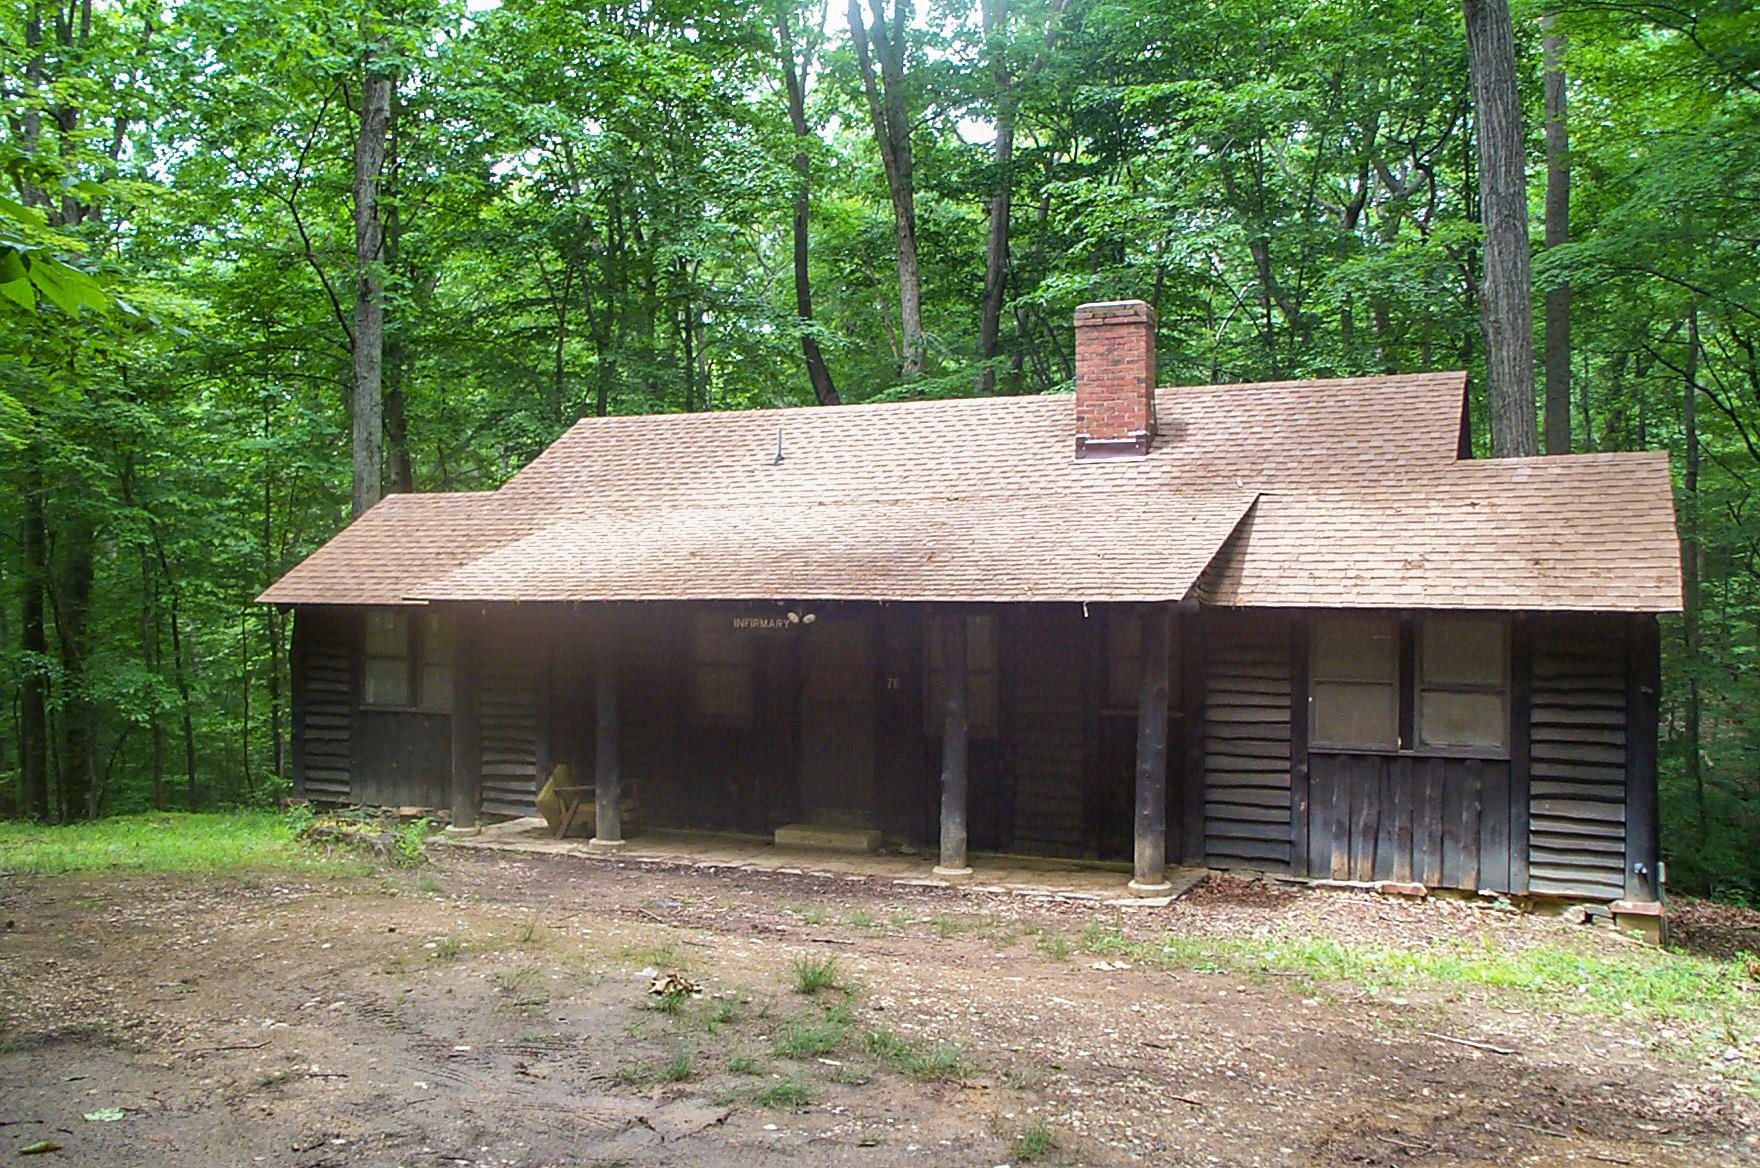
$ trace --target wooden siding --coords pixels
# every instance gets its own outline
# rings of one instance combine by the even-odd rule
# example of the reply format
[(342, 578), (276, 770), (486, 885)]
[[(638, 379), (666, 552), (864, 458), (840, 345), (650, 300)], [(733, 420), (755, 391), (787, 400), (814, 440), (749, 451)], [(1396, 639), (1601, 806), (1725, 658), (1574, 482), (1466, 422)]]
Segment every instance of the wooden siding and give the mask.
[(353, 614), (303, 608), (295, 616), (294, 634), (296, 667), (295, 690), (299, 707), (295, 719), (297, 793), (317, 802), (347, 802), (351, 797), (350, 761), (354, 706), (354, 660), (359, 625)]
[(1626, 621), (1610, 617), (1535, 621), (1531, 642), (1532, 678), (1530, 718), (1529, 882), (1532, 892), (1614, 899), (1625, 893), (1627, 720)]
[(1502, 760), (1315, 752), (1310, 754), (1307, 829), (1308, 875), (1338, 880), (1420, 882), (1433, 888), (1510, 890), (1510, 837), (1509, 762)]
[(1206, 862), (1214, 866), (1283, 870), (1290, 864), (1292, 743), (1291, 738), (1291, 617), (1277, 612), (1214, 613), (1203, 630), (1206, 661), (1203, 702), (1205, 717), (1204, 754), (1205, 776), (1204, 833)]
[(539, 695), (548, 689), (548, 640), (530, 635), (519, 623), (491, 618), (484, 623), (480, 648), (481, 675), (479, 702), (482, 785), (481, 810), (487, 814), (507, 816), (535, 816), (539, 765)]
[(1084, 832), (1084, 791), (1093, 779), (1085, 770), (1084, 722), (1091, 695), (1083, 693), (1093, 638), (1103, 634), (1101, 622), (1083, 619), (1078, 609), (1061, 607), (1045, 612), (1030, 610), (1010, 613), (999, 634), (1000, 678), (1007, 758), (1013, 793), (1012, 844), (1018, 852), (1053, 855), (1082, 855), (1092, 847)]
[(450, 716), (444, 713), (364, 708), (355, 710), (353, 735), (351, 801), (365, 806), (438, 808), (449, 805), (451, 765)]

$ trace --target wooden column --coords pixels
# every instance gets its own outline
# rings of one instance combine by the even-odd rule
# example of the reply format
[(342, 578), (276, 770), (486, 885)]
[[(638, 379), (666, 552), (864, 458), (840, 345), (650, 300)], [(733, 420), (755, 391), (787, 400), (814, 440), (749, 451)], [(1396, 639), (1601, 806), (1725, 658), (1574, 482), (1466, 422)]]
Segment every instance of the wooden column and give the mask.
[(1625, 901), (1656, 902), (1661, 898), (1657, 768), (1656, 761), (1660, 675), (1659, 627), (1655, 616), (1642, 615), (1629, 618), (1627, 645), (1627, 736)]
[(1169, 684), (1168, 669), (1170, 626), (1169, 607), (1155, 604), (1144, 609), (1141, 623), (1134, 840), (1134, 874), (1129, 886), (1134, 893), (1155, 895), (1171, 889), (1165, 875), (1167, 736)]
[(481, 798), (480, 691), (480, 616), (460, 607), (454, 618), (453, 703), (451, 718), (451, 785), (450, 789), (451, 829), (473, 833), (477, 830)]
[(944, 668), (940, 845), (939, 862), (932, 871), (938, 876), (959, 879), (972, 875), (967, 859), (967, 807), (969, 723), (966, 617), (963, 611), (956, 610), (942, 620)]
[(594, 773), (596, 829), (588, 848), (597, 851), (617, 850), (623, 846), (619, 730), (618, 676), (618, 631), (613, 617), (607, 615), (598, 623), (594, 678), (595, 714), (595, 768)]
[(290, 667), (290, 754), (294, 798), (308, 799), (306, 787), (306, 715), (307, 707), (306, 644), (309, 639), (310, 617), (297, 610), (288, 610), (291, 623)]

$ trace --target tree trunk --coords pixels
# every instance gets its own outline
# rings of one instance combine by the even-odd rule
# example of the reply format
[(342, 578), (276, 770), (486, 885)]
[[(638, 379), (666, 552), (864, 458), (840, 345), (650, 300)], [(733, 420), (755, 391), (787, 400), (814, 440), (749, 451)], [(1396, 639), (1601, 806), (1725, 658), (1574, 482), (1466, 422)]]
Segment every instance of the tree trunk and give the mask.
[(1701, 545), (1699, 535), (1698, 479), (1701, 468), (1696, 406), (1699, 334), (1696, 305), (1688, 309), (1687, 346), (1682, 402), (1685, 452), (1683, 483), (1683, 635), (1686, 652), (1686, 700), (1683, 715), (1683, 775), (1694, 798), (1701, 853), (1708, 843), (1709, 821), (1701, 762), (1701, 691), (1699, 673), (1701, 644), (1700, 611)]
[[(385, 460), (389, 492), (408, 493), (414, 491), (412, 462), (409, 452), (404, 391), (404, 353), (401, 328), (397, 316), (381, 294)], [(392, 84), (389, 89), (386, 162), (381, 190), (389, 196), (388, 203), (380, 209), (383, 226), (383, 272), (394, 278), (400, 258), (401, 225), (396, 186), (398, 164), (396, 156), (398, 103), (396, 86)]]
[(870, 0), (874, 18), (871, 26), (864, 23), (859, 0), (849, 0), (848, 18), (862, 82), (894, 212), (897, 270), (900, 289), (900, 374), (909, 379), (922, 373), (924, 366), (921, 290), (914, 205), (914, 165), (904, 77), (905, 38), (912, 10), (910, 0), (896, 0), (889, 28), (883, 0)]
[[(1569, 191), (1570, 179), (1566, 109), (1566, 79), (1563, 69), (1564, 37), (1553, 30), (1554, 17), (1544, 17), (1544, 107), (1547, 180), (1545, 201), (1544, 246), (1549, 250), (1567, 244), (1569, 237)], [(1571, 452), (1571, 291), (1568, 283), (1561, 283), (1547, 291), (1544, 302), (1544, 432), (1546, 454), (1567, 454)]]
[(379, 186), (384, 168), (391, 88), (390, 77), (375, 74), (369, 52), (354, 158), (353, 193), (355, 240), (355, 292), (351, 352), (353, 515), (361, 515), (382, 497), (382, 487), (384, 312), (381, 268), (383, 232), (379, 206)]
[(1485, 343), (1492, 455), (1496, 457), (1525, 457), (1539, 454), (1534, 393), (1530, 271), (1524, 150), (1513, 31), (1507, 0), (1463, 0), (1474, 106), (1483, 237), (1483, 271), (1479, 291), (1480, 318)]
[(56, 625), (61, 674), (61, 749), (58, 787), (61, 818), (66, 822), (90, 815), (95, 757), (95, 706), (91, 698), (86, 673), (89, 644), (89, 619), (95, 571), (95, 534), (89, 517), (75, 514), (60, 527), (58, 543), (63, 567), (54, 592)]
[(995, 173), (989, 206), (984, 281), (981, 297), (977, 359), (981, 368), (973, 392), (981, 396), (995, 392), (994, 360), (999, 339), (1001, 316), (1008, 272), (1010, 222), (1012, 198), (1012, 159), (1015, 125), (1014, 91), (1006, 44), (1009, 16), (1009, 0), (984, 0), (982, 6), (984, 31), (990, 48), (995, 99), (995, 132), (992, 161)]
[(48, 565), (43, 474), (35, 447), (26, 450), (21, 505), (23, 513), (23, 582), (21, 602), (21, 648), (24, 658), (20, 692), (20, 742), (23, 814), (43, 819), (48, 813), (49, 734), (48, 730), (46, 668), (48, 660), (45, 599)]
[(806, 84), (812, 58), (812, 47), (808, 46), (798, 60), (789, 25), (789, 14), (785, 12), (778, 18), (777, 27), (789, 116), (798, 148), (793, 160), (796, 173), (792, 220), (794, 289), (803, 355), (816, 402), (821, 405), (841, 404), (821, 349), (812, 333), (813, 318), (809, 262), (809, 240), (811, 161), (808, 146), (812, 136), (805, 114), (804, 103)]

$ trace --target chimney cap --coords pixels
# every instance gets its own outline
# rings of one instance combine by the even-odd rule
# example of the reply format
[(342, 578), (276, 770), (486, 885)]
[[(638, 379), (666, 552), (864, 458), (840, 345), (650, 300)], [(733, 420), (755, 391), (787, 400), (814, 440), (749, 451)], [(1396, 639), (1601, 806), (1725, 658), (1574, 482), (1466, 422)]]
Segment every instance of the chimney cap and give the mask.
[(1094, 302), (1079, 305), (1075, 310), (1074, 320), (1077, 327), (1087, 324), (1103, 324), (1121, 322), (1145, 322), (1152, 325), (1156, 323), (1156, 312), (1150, 304), (1140, 299)]

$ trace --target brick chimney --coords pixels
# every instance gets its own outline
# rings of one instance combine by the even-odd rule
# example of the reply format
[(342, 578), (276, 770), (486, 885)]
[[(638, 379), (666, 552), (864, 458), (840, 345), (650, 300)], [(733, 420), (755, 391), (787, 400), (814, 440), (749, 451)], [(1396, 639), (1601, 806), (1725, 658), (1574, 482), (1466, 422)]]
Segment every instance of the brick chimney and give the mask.
[(1145, 456), (1149, 451), (1157, 431), (1154, 401), (1156, 316), (1153, 308), (1142, 300), (1082, 304), (1075, 310), (1076, 459), (1096, 459)]

